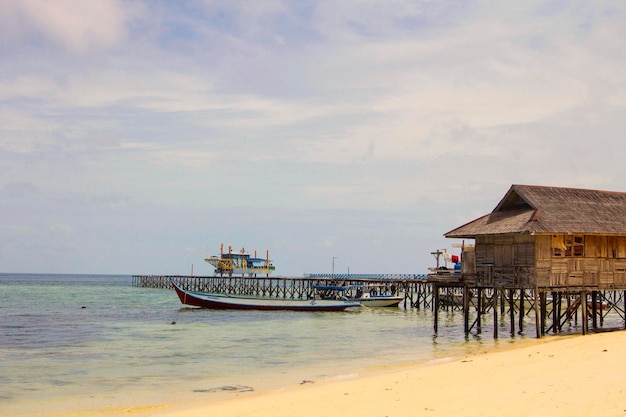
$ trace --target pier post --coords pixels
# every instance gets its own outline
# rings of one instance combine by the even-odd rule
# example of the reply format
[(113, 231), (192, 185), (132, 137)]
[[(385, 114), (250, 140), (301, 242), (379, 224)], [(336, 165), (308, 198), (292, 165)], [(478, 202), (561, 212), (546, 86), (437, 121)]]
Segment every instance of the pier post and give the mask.
[(596, 291), (592, 291), (591, 294), (592, 299), (591, 303), (592, 317), (592, 325), (594, 330), (597, 329), (597, 323), (598, 325), (597, 318), (597, 296), (598, 292)]
[(438, 331), (438, 327), (439, 305), (439, 287), (437, 283), (433, 283), (433, 293), (434, 301), (433, 299), (434, 317), (434, 332), (437, 333)]
[(510, 328), (510, 334), (513, 336), (515, 333), (515, 321), (514, 290), (509, 288), (508, 293), (509, 308)]
[(539, 294), (539, 301), (541, 313), (541, 334), (543, 337), (546, 333), (546, 317), (548, 314), (548, 303), (546, 293), (545, 291), (541, 291)]
[(535, 317), (536, 333), (536, 337), (539, 338), (542, 336), (540, 322), (540, 318), (541, 312), (540, 314), (539, 299), (540, 299), (539, 295), (539, 291), (537, 287), (535, 287), (534, 296), (534, 309)]
[(498, 304), (499, 290), (496, 288), (494, 288), (493, 301), (493, 309), (494, 331), (494, 336), (493, 334), (494, 339), (498, 339), (498, 308), (497, 310)]
[(469, 314), (470, 296), (470, 292), (468, 284), (464, 284), (463, 289), (463, 304), (464, 326), (464, 330), (465, 334), (469, 333)]
[(584, 335), (588, 333), (588, 316), (587, 318), (588, 313), (587, 298), (587, 293), (585, 290), (581, 290), (580, 294), (581, 300), (582, 314), (581, 312), (582, 318), (582, 331), (583, 335)]
[(477, 322), (476, 320), (477, 328), (477, 332), (479, 335), (482, 331), (482, 325), (483, 303), (483, 289), (478, 287), (477, 292)]
[(550, 294), (552, 294), (552, 317), (553, 323), (552, 327), (555, 334), (559, 332), (559, 325), (558, 310), (557, 306), (559, 301), (559, 293), (554, 291)]
[(524, 299), (525, 297), (525, 289), (522, 288), (520, 291), (519, 308), (519, 321), (518, 325), (519, 329), (519, 333), (523, 333), (523, 320), (525, 313)]

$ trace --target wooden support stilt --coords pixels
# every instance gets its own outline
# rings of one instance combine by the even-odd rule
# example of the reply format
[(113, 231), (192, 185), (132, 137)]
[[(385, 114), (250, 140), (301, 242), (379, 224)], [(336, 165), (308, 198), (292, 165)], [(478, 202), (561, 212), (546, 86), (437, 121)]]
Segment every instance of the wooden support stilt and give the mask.
[(584, 335), (588, 333), (588, 320), (587, 313), (588, 315), (587, 297), (587, 293), (584, 289), (580, 292), (582, 311), (582, 334)]
[(560, 320), (559, 319), (557, 306), (558, 302), (559, 293), (554, 291), (550, 294), (552, 294), (552, 319), (553, 323), (552, 325), (553, 333), (558, 333), (558, 324)]
[(544, 336), (545, 334), (546, 316), (547, 312), (546, 293), (542, 291), (539, 295), (540, 307), (540, 319), (541, 335)]
[(518, 325), (520, 334), (524, 332), (524, 314), (525, 310), (524, 305), (524, 298), (526, 291), (522, 288), (519, 293), (519, 321)]
[(497, 288), (494, 288), (493, 301), (493, 305), (494, 331), (494, 339), (498, 339), (498, 308), (497, 310), (498, 302), (498, 298), (499, 292)]
[(514, 294), (514, 290), (509, 288), (508, 293), (509, 314), (510, 322), (510, 334), (513, 336), (515, 333), (515, 315)]
[(593, 330), (597, 329), (598, 322), (597, 321), (597, 291), (592, 291), (591, 294), (592, 301), (591, 302), (592, 322)]
[(540, 315), (540, 311), (539, 302), (540, 300), (538, 288), (535, 288), (534, 295), (534, 304), (533, 306), (535, 315), (536, 333), (536, 337), (539, 338), (543, 335), (541, 334)]
[(483, 289), (481, 288), (477, 288), (477, 332), (479, 335), (482, 331), (482, 327), (483, 301)]
[(435, 282), (433, 285), (433, 295), (434, 299), (433, 302), (434, 308), (433, 306), (434, 314), (434, 332), (436, 333), (438, 332), (438, 328), (439, 306), (439, 287)]
[(606, 295), (606, 291), (602, 291), (601, 294), (602, 294), (600, 298), (600, 305), (598, 306), (599, 310), (599, 323), (600, 327), (603, 327), (604, 323), (604, 311), (603, 304), (606, 304), (606, 308), (607, 310), (611, 307), (608, 302)]
[(463, 305), (464, 327), (464, 331), (466, 334), (469, 333), (469, 316), (470, 296), (470, 292), (469, 287), (466, 283), (463, 287)]

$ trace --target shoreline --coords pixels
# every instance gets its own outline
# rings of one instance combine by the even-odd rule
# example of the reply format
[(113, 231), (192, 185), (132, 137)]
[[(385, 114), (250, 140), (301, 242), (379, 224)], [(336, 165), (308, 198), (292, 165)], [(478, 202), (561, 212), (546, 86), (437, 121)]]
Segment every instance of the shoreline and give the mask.
[(344, 417), (348, 415), (377, 416), (445, 416), (456, 415), (485, 417), (490, 415), (529, 416), (626, 415), (626, 387), (622, 391), (623, 380), (621, 375), (626, 372), (626, 365), (621, 357), (621, 349), (626, 343), (626, 330), (583, 335), (553, 336), (488, 347), (484, 351), (418, 363), (383, 366), (375, 369), (365, 368), (356, 373), (288, 386), (279, 389), (242, 394), (228, 399), (200, 400), (185, 404), (172, 403), (158, 409), (136, 409), (124, 411), (139, 416), (170, 417), (198, 417), (207, 415), (260, 417), (307, 416)]

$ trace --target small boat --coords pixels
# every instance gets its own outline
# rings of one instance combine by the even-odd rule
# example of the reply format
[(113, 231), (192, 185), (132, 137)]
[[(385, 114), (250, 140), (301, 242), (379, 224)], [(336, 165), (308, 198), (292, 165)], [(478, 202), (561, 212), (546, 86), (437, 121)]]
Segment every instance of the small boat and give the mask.
[(266, 258), (258, 258), (255, 253), (253, 257), (243, 248), (238, 252), (233, 252), (232, 246), (228, 246), (228, 252), (224, 252), (224, 246), (222, 243), (220, 252), (220, 256), (212, 256), (205, 258), (205, 261), (212, 265), (215, 269), (215, 273), (221, 275), (226, 274), (230, 276), (234, 275), (251, 276), (263, 275), (268, 276), (275, 271), (275, 267), (269, 257), (269, 251), (266, 251)]
[(404, 297), (400, 295), (388, 294), (384, 293), (378, 294), (382, 289), (383, 285), (379, 284), (355, 284), (346, 286), (324, 285), (314, 285), (312, 288), (317, 290), (324, 295), (328, 299), (341, 299), (353, 302), (358, 302), (367, 307), (397, 307)]
[(397, 307), (402, 300), (404, 300), (404, 296), (388, 295), (373, 295), (369, 292), (363, 292), (362, 295), (348, 298), (348, 300), (358, 301), (363, 305), (367, 307)]
[(361, 307), (361, 303), (341, 300), (314, 299), (288, 299), (266, 298), (237, 295), (194, 292), (184, 290), (173, 282), (171, 282), (182, 304), (211, 309), (267, 310), (313, 311), (341, 311), (351, 307)]

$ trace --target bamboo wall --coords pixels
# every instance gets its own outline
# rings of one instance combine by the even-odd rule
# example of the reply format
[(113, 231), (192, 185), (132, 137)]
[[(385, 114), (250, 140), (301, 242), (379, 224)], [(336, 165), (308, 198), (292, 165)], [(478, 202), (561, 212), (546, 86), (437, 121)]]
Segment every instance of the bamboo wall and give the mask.
[(534, 236), (528, 235), (499, 235), (477, 236), (475, 246), (476, 280), (477, 284), (500, 287), (531, 287), (534, 274), (534, 267), (535, 247)]
[(587, 287), (598, 289), (626, 288), (626, 236), (566, 235), (532, 235), (528, 234), (512, 235), (499, 235), (477, 236), (475, 248), (475, 279), (477, 284), (501, 287)]
[(541, 235), (536, 237), (536, 251), (537, 255), (536, 268), (536, 278), (538, 286), (564, 287), (591, 287), (601, 289), (626, 288), (626, 236), (567, 235)]

